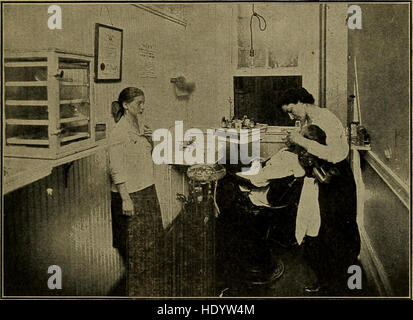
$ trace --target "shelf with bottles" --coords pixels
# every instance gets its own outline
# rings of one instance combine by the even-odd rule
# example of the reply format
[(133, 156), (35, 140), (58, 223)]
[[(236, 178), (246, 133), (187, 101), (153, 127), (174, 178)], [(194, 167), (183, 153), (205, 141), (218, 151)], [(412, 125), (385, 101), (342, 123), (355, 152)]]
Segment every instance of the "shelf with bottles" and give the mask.
[(350, 140), (351, 148), (352, 150), (365, 151), (370, 151), (371, 149), (371, 144), (370, 146), (371, 140), (370, 135), (365, 127), (361, 125), (358, 121), (354, 121), (350, 123), (350, 129), (346, 131), (350, 133)]
[(91, 95), (91, 71), (92, 57), (87, 55), (72, 54), (56, 50), (36, 52), (5, 52), (4, 72), (5, 129), (6, 140), (5, 157), (20, 157), (46, 159), (57, 159), (95, 146), (93, 107), (90, 99)]

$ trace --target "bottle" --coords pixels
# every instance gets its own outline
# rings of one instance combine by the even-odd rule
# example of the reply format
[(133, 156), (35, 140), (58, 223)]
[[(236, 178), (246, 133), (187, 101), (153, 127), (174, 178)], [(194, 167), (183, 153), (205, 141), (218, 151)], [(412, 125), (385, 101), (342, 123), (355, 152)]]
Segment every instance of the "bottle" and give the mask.
[(350, 132), (351, 140), (351, 144), (356, 145), (358, 145), (358, 130), (359, 122), (357, 121), (352, 121), (350, 125)]
[(371, 140), (370, 136), (368, 132), (367, 131), (364, 137), (364, 145), (366, 146), (370, 146)]
[(225, 117), (223, 117), (221, 122), (221, 126), (222, 128), (226, 128), (227, 126), (227, 122)]
[(231, 128), (236, 128), (236, 124), (237, 118), (234, 114), (231, 120), (230, 127)]
[(246, 118), (248, 117), (246, 116), (245, 115), (242, 123), (242, 127), (245, 128), (249, 128), (250, 123), (250, 119)]
[(369, 146), (370, 144), (370, 137), (368, 133), (366, 128), (363, 126), (359, 126), (358, 129), (358, 138), (360, 145), (365, 146)]

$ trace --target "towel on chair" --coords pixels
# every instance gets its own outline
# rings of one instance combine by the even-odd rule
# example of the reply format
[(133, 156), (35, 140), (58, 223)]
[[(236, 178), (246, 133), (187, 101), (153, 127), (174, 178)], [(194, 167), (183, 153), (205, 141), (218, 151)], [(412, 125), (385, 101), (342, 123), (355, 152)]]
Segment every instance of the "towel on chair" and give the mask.
[(305, 171), (301, 166), (298, 160), (298, 155), (288, 150), (288, 148), (284, 148), (271, 157), (266, 166), (260, 170), (258, 174), (254, 175), (250, 175), (246, 176), (243, 172), (236, 173), (237, 176), (247, 179), (258, 188), (251, 190), (240, 186), (241, 191), (245, 192), (248, 191), (250, 200), (254, 205), (259, 206), (271, 207), (271, 206), (267, 199), (267, 195), (270, 188), (269, 184), (272, 179), (279, 179), (293, 175), (296, 177), (301, 177), (305, 175)]
[(313, 237), (317, 236), (320, 228), (321, 222), (320, 212), (319, 205), (318, 196), (319, 192), (318, 185), (314, 178), (305, 177), (299, 203), (297, 212), (296, 225), (296, 229), (295, 234), (298, 244), (301, 244), (303, 239), (306, 234)]
[(238, 176), (250, 180), (251, 183), (257, 187), (266, 187), (270, 182), (270, 180), (275, 179), (283, 178), (292, 175), (296, 177), (301, 177), (305, 175), (305, 171), (301, 166), (298, 160), (298, 155), (290, 151), (286, 148), (283, 148), (269, 159), (265, 167), (261, 168), (256, 175), (247, 175), (241, 172), (235, 174)]
[(260, 206), (271, 207), (271, 206), (267, 199), (267, 195), (270, 188), (270, 186), (265, 187), (254, 190), (251, 190), (245, 187), (241, 186), (239, 186), (240, 190), (243, 192), (248, 192), (248, 195), (251, 202), (256, 206)]

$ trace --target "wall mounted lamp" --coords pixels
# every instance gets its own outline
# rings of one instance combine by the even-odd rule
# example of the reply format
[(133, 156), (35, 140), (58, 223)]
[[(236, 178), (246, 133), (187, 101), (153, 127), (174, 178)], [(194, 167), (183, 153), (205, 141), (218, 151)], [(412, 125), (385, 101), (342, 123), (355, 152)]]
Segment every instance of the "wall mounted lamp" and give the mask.
[(186, 77), (181, 76), (180, 77), (172, 78), (171, 77), (170, 82), (174, 84), (175, 89), (175, 93), (177, 97), (186, 97), (188, 96), (194, 91), (195, 87), (195, 83), (193, 82), (187, 82), (185, 78)]

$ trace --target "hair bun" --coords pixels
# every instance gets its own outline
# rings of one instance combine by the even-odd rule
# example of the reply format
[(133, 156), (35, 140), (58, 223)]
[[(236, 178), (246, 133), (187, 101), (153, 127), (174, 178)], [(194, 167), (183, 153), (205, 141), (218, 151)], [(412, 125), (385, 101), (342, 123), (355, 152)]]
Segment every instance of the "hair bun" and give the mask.
[(122, 109), (120, 104), (119, 101), (113, 101), (112, 104), (111, 108), (113, 119), (114, 117), (115, 122), (118, 122), (123, 115), (123, 109)]
[(302, 86), (299, 90), (300, 97), (299, 100), (300, 101), (303, 103), (312, 104), (314, 104), (315, 101), (313, 96), (303, 87)]

